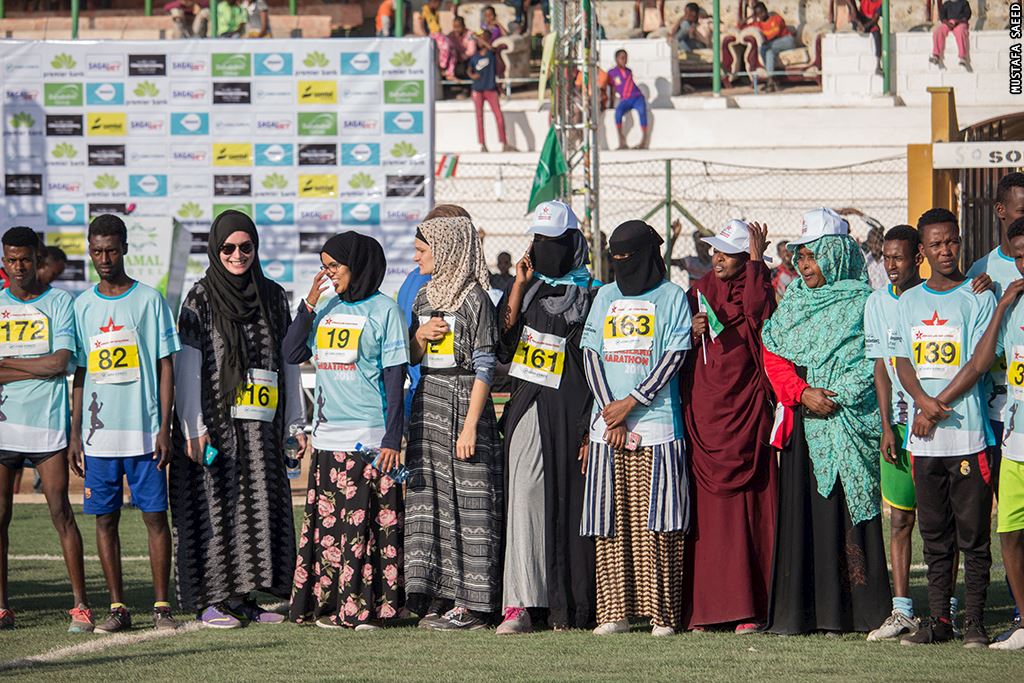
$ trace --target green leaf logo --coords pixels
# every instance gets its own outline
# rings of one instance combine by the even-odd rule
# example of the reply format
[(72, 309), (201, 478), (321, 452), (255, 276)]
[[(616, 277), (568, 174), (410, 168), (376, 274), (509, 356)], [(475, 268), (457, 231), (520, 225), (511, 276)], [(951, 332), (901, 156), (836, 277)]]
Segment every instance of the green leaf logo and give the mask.
[(391, 57), (390, 62), (394, 67), (410, 67), (416, 65), (416, 60), (412, 53), (408, 51), (403, 50), (397, 52)]
[(262, 182), (263, 187), (268, 190), (273, 189), (283, 189), (287, 187), (287, 180), (280, 174), (276, 173), (272, 173), (266, 176)]
[(329, 62), (326, 56), (321, 51), (313, 51), (307, 55), (303, 62), (306, 67), (313, 68), (323, 68), (328, 66)]
[(352, 176), (348, 183), (349, 187), (353, 189), (369, 189), (375, 187), (375, 181), (368, 173), (357, 173)]
[(74, 146), (68, 143), (61, 143), (54, 146), (53, 153), (52, 152), (54, 158), (61, 159), (73, 159), (78, 156), (78, 152)]
[(409, 158), (414, 157), (417, 153), (416, 148), (409, 142), (402, 141), (397, 143), (391, 148), (390, 153), (393, 158)]
[(160, 94), (159, 90), (155, 84), (147, 80), (146, 80), (139, 83), (133, 91), (137, 97), (147, 97), (151, 98), (156, 97)]
[(118, 180), (111, 174), (101, 174), (96, 177), (93, 184), (96, 189), (106, 189), (113, 190), (118, 188), (120, 184)]
[(76, 67), (77, 63), (70, 54), (64, 53), (60, 53), (51, 60), (51, 67), (54, 69), (70, 70)]
[(178, 210), (177, 214), (180, 218), (187, 219), (197, 219), (202, 217), (202, 208), (197, 203), (191, 202), (185, 202)]
[(31, 129), (35, 124), (35, 120), (31, 115), (26, 112), (20, 112), (13, 115), (10, 120), (10, 127), (14, 129), (24, 128), (27, 129)]

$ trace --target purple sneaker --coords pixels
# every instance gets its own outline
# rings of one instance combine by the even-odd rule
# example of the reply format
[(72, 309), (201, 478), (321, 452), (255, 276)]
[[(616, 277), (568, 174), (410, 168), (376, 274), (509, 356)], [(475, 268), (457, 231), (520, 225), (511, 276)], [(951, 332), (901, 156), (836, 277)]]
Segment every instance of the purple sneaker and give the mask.
[(262, 609), (255, 600), (247, 599), (240, 604), (235, 610), (238, 614), (252, 623), (261, 624), (278, 624), (283, 623), (287, 618), (283, 615)]
[(207, 607), (200, 617), (200, 620), (204, 627), (222, 629), (233, 629), (242, 627), (242, 622), (236, 617), (222, 604), (218, 603)]

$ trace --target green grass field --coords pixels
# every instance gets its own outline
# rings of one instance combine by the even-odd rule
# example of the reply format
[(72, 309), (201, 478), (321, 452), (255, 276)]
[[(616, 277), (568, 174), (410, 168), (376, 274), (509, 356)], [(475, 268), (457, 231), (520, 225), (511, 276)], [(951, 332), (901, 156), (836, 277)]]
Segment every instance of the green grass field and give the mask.
[[(125, 642), (124, 636), (72, 635), (65, 633), (70, 596), (61, 560), (15, 559), (11, 562), (11, 606), (17, 613), (18, 629), (0, 633), (0, 677), (16, 680), (62, 679), (153, 680), (265, 680), (270, 679), (392, 681), (396, 679), (437, 680), (690, 680), (703, 681), (840, 679), (849, 681), (1020, 681), (1024, 670), (1024, 652), (968, 651), (955, 644), (910, 649), (894, 643), (868, 644), (860, 635), (781, 637), (762, 635), (739, 637), (726, 633), (687, 634), (655, 640), (638, 624), (634, 634), (599, 638), (586, 632), (542, 632), (526, 636), (498, 638), (491, 630), (468, 633), (427, 632), (414, 628), (393, 628), (374, 633), (335, 631), (291, 625), (250, 627), (234, 631), (188, 630), (167, 637), (139, 642)], [(11, 529), (12, 556), (59, 555), (59, 546), (44, 505), (17, 505)], [(124, 562), (127, 600), (137, 621), (131, 636), (149, 633), (149, 568), (147, 560)], [(1008, 625), (1011, 609), (997, 551), (987, 621), (992, 634)], [(124, 556), (147, 556), (145, 533), (139, 513), (126, 511), (121, 524)], [(85, 563), (93, 607), (102, 612), (107, 603), (100, 566), (96, 560)], [(94, 529), (91, 518), (79, 514), (87, 555), (95, 555)], [(925, 606), (923, 569), (913, 571), (915, 604)], [(48, 659), (25, 666), (25, 658), (48, 654)], [(916, 538), (914, 564), (921, 564), (919, 542)], [(179, 614), (181, 621), (191, 621), (193, 615)], [(65, 650), (76, 645), (91, 652)]]

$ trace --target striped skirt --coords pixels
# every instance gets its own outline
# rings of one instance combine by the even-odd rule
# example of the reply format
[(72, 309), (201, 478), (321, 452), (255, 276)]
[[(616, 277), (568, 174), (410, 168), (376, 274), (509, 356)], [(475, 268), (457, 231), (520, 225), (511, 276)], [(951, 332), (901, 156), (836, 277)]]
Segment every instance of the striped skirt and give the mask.
[(677, 630), (682, 627), (683, 561), (685, 532), (681, 530), (663, 532), (650, 530), (652, 474), (654, 460), (652, 447), (635, 452), (622, 450), (614, 452), (614, 490), (613, 535), (596, 537), (597, 618), (599, 624), (635, 617), (650, 617), (655, 626), (667, 626)]

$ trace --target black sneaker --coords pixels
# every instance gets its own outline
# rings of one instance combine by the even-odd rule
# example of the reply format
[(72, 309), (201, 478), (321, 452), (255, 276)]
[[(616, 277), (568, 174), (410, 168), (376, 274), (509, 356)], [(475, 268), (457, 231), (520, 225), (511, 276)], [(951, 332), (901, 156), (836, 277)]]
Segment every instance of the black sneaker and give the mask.
[(900, 641), (900, 645), (909, 645), (907, 646), (930, 644), (950, 641), (954, 639), (953, 631), (951, 622), (947, 619), (928, 618), (922, 622), (916, 633), (904, 636)]
[(109, 634), (121, 632), (130, 629), (132, 624), (129, 611), (123, 607), (119, 607), (111, 610), (106, 620), (101, 623), (95, 625), (94, 632)]
[(440, 627), (441, 624), (445, 622), (444, 616), (434, 612), (430, 612), (422, 617), (417, 623), (417, 628), (432, 629)]
[(488, 626), (487, 622), (477, 616), (471, 611), (465, 608), (455, 608), (444, 615), (444, 620), (440, 625), (433, 627), (437, 630), (478, 630), (486, 628)]
[(990, 642), (985, 627), (981, 621), (971, 618), (966, 618), (964, 625), (963, 647), (969, 649), (976, 649), (987, 648)]
[(156, 630), (174, 630), (178, 628), (178, 624), (174, 618), (170, 607), (164, 606), (155, 606), (153, 610), (153, 616), (154, 626)]

